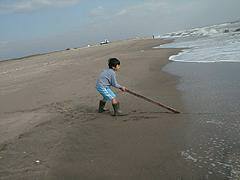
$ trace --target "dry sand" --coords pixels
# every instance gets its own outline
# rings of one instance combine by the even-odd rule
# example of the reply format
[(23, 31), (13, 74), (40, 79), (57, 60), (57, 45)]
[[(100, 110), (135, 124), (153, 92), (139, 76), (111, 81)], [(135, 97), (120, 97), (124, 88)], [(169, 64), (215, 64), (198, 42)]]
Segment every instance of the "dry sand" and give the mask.
[(97, 114), (98, 101), (101, 97), (95, 91), (95, 81), (100, 72), (106, 67), (108, 58), (117, 56), (121, 61), (121, 70), (117, 74), (118, 82), (130, 89), (182, 111), (184, 110), (181, 101), (181, 94), (175, 89), (178, 78), (162, 72), (161, 68), (168, 63), (168, 56), (178, 53), (179, 49), (155, 49), (151, 48), (167, 41), (156, 39), (144, 39), (142, 40), (131, 40), (115, 42), (107, 45), (63, 51), (12, 61), (0, 62), (0, 179), (54, 179), (58, 180), (63, 179), (101, 179), (105, 180), (110, 179), (136, 180), (145, 179), (176, 179), (198, 177), (197, 172), (193, 173), (189, 167), (184, 164), (185, 162), (181, 155), (181, 151), (184, 147), (184, 140), (187, 135), (185, 131), (187, 117), (183, 114), (173, 114), (164, 109), (151, 104), (126, 93), (117, 92), (123, 110), (130, 115), (123, 117), (113, 117), (109, 113)]

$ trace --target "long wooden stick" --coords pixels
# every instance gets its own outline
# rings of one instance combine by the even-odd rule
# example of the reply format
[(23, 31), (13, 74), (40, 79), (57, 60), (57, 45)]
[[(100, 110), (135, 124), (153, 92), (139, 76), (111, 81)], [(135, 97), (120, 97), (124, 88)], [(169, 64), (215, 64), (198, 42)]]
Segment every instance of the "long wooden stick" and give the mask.
[(176, 113), (180, 113), (180, 112), (173, 108), (165, 105), (161, 103), (157, 102), (142, 95), (136, 93), (128, 89), (126, 89), (126, 93), (127, 91), (128, 93), (140, 98), (145, 100), (149, 102), (157, 105), (169, 110), (170, 111)]

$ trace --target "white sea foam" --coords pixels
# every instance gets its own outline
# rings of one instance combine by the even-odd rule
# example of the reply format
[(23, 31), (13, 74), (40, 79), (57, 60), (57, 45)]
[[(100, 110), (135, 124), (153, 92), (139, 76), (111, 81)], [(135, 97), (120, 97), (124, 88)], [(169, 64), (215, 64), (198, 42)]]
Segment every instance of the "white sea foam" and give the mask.
[(176, 40), (172, 43), (159, 46), (159, 48), (187, 48), (182, 52), (177, 55), (171, 56), (168, 60), (179, 62), (204, 63), (216, 63), (220, 62), (224, 63), (229, 62), (240, 62), (240, 32), (239, 30), (240, 26), (240, 22), (233, 23), (227, 23), (205, 27), (198, 28), (170, 33), (160, 36), (163, 38), (172, 38)]
[(188, 152), (182, 151), (181, 154), (186, 160), (191, 160), (193, 162), (197, 162), (197, 159), (190, 155)]

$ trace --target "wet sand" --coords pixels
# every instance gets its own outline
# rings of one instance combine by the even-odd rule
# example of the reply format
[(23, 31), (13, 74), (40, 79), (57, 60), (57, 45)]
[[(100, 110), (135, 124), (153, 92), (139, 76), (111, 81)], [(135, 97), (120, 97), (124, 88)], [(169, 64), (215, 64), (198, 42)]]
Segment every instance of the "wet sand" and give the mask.
[(145, 39), (143, 40), (131, 40), (115, 42), (107, 45), (58, 52), (12, 61), (6, 61), (0, 63), (0, 151), (0, 179), (54, 179), (58, 180), (63, 179), (105, 179), (122, 179), (126, 180), (155, 179), (200, 179), (206, 178), (206, 174), (201, 170), (193, 169), (184, 158), (182, 152), (185, 148), (188, 137), (188, 114), (173, 114), (164, 109), (151, 104), (126, 93), (117, 92), (123, 110), (130, 115), (123, 117), (112, 117), (109, 113), (97, 114), (98, 101), (101, 97), (95, 91), (95, 81), (102, 69), (106, 68), (107, 58), (116, 57), (121, 60), (121, 70), (117, 74), (118, 82), (130, 89), (184, 112), (184, 107), (181, 101), (181, 93), (175, 88), (179, 78), (160, 70), (168, 63), (168, 56), (178, 53), (179, 49), (155, 49), (151, 48), (167, 42), (159, 39)]
[(187, 128), (188, 136), (185, 140), (186, 146), (182, 153), (183, 156), (192, 168), (199, 170), (203, 173), (205, 171), (208, 175), (209, 179), (230, 179), (236, 180), (240, 179), (240, 123), (239, 119), (240, 109), (240, 105), (239, 101), (240, 97), (240, 83), (239, 85), (240, 78), (239, 73), (240, 63), (175, 63), (170, 63), (163, 68), (163, 70), (174, 74), (182, 77), (181, 78), (178, 88), (182, 93), (182, 102), (184, 103), (185, 111), (188, 115), (188, 124)]

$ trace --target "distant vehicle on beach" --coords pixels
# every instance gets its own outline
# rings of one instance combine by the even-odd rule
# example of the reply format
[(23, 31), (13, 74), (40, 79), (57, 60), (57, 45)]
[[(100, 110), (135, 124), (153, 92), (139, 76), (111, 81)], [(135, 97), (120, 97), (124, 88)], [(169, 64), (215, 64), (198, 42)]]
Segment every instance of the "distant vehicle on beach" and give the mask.
[(110, 41), (106, 39), (104, 41), (100, 42), (100, 45), (106, 44), (110, 43)]

